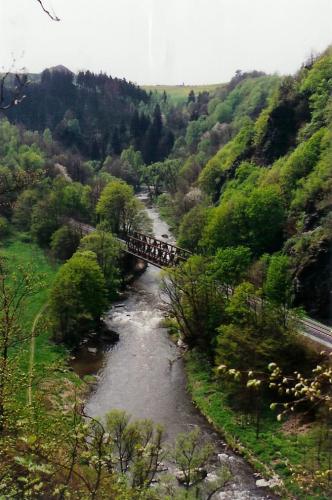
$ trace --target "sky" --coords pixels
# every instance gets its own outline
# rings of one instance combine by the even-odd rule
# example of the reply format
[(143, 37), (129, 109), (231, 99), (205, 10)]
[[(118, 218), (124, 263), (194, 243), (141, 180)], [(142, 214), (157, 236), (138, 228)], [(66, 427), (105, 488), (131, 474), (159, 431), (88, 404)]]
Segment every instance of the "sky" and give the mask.
[(0, 0), (0, 70), (9, 69), (14, 63), (16, 71), (24, 66), (29, 72), (39, 72), (45, 68), (61, 64), (74, 71), (89, 69), (96, 72), (103, 71), (113, 76), (124, 77), (139, 84), (199, 84), (227, 82), (239, 68), (243, 71), (256, 69), (271, 73), (287, 74), (295, 72), (309, 55), (324, 50), (332, 41), (332, 0), (44, 0), (45, 7), (53, 8), (61, 22), (52, 22), (42, 11), (36, 0)]

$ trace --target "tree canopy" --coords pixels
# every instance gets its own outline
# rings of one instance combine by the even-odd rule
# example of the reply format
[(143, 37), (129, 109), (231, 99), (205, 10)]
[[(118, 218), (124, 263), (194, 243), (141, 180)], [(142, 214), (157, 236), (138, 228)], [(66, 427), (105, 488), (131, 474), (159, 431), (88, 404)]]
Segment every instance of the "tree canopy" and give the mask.
[(55, 338), (60, 339), (69, 344), (76, 344), (80, 339), (83, 334), (98, 326), (101, 316), (107, 304), (107, 296), (105, 280), (101, 269), (98, 263), (96, 254), (90, 251), (81, 251), (76, 253), (60, 268), (51, 291), (50, 298), (50, 319), (52, 323)]

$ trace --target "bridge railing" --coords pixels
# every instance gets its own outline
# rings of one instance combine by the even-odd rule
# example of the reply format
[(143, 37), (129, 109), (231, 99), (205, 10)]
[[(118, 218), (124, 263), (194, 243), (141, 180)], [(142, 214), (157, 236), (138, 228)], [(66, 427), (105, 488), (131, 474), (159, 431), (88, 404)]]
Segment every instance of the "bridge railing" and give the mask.
[(153, 263), (157, 264), (161, 267), (175, 265), (186, 260), (192, 254), (188, 251), (176, 246), (148, 235), (134, 231), (128, 232), (121, 236), (126, 243), (129, 251), (140, 256)]

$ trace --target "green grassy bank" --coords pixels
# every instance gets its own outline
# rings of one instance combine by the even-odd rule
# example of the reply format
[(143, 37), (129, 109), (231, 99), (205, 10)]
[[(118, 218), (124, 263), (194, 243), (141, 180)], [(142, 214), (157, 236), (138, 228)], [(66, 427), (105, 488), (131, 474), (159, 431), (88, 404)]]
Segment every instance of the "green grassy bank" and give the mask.
[(322, 466), (328, 457), (323, 453), (318, 460), (316, 444), (318, 428), (313, 426), (289, 428), (286, 423), (280, 424), (276, 419), (276, 414), (268, 409), (262, 416), (260, 426), (261, 430), (257, 439), (255, 424), (249, 422), (239, 413), (234, 411), (228, 406), (220, 383), (215, 382), (209, 364), (192, 351), (186, 358), (186, 368), (188, 379), (188, 389), (196, 406), (207, 419), (224, 438), (231, 448), (238, 452), (258, 471), (267, 478), (277, 474), (282, 480), (284, 485), (279, 492), (283, 498), (291, 498), (295, 496), (299, 498), (324, 500), (330, 498), (325, 487), (319, 491), (309, 492), (302, 488), (296, 478), (297, 474), (305, 476), (304, 483), (309, 484), (318, 465), (317, 459)]
[[(58, 266), (52, 263), (38, 246), (32, 242), (26, 241), (24, 235), (18, 233), (13, 235), (3, 243), (0, 248), (0, 254), (6, 257), (9, 270), (14, 272), (20, 265), (34, 274), (41, 275), (43, 281), (43, 285), (40, 291), (36, 294), (28, 298), (24, 306), (22, 317), (20, 319), (22, 329), (29, 335), (35, 322), (34, 370), (38, 374), (42, 374), (46, 365), (51, 365), (58, 362), (60, 365), (66, 361), (69, 353), (67, 349), (63, 346), (54, 344), (51, 340), (50, 330), (46, 320), (46, 316), (43, 312), (47, 304), (50, 289), (56, 274)], [(23, 370), (27, 372), (29, 364), (31, 345), (30, 339), (20, 347), (20, 363)], [(41, 313), (36, 324), (35, 320), (40, 311)]]

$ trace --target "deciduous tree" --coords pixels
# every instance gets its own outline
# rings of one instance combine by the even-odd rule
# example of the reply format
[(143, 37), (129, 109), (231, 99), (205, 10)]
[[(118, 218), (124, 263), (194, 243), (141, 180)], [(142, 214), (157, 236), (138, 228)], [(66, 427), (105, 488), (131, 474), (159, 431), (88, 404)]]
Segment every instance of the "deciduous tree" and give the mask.
[(69, 344), (74, 344), (78, 342), (82, 335), (91, 329), (98, 327), (101, 316), (107, 303), (106, 297), (107, 297), (105, 281), (101, 268), (98, 264), (96, 254), (90, 251), (83, 251), (75, 254), (60, 268), (51, 291), (50, 298), (50, 319), (52, 323), (54, 334), (56, 339), (62, 340)]
[(96, 254), (99, 265), (104, 275), (107, 288), (111, 298), (115, 298), (120, 284), (120, 275), (119, 262), (121, 250), (121, 245), (110, 232), (106, 232), (102, 228), (84, 237), (81, 242), (80, 247), (83, 250), (88, 250), (93, 252)]

